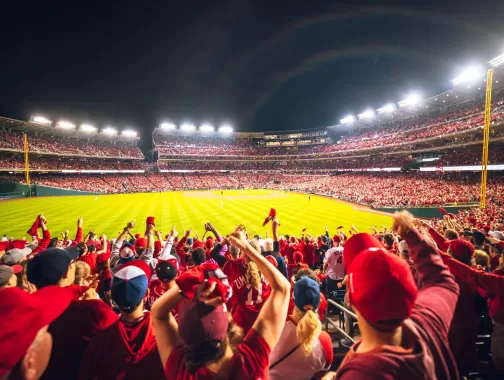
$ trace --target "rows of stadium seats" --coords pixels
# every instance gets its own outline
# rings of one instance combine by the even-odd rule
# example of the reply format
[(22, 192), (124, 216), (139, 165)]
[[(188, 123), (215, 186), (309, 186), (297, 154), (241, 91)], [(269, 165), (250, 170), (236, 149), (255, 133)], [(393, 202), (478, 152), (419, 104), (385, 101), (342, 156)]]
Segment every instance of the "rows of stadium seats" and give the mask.
[[(285, 155), (297, 155), (335, 153), (377, 147), (402, 145), (471, 130), (483, 126), (483, 117), (482, 106), (480, 105), (454, 111), (432, 118), (424, 116), (418, 119), (397, 122), (368, 130), (357, 130), (352, 134), (344, 137), (336, 144), (306, 146), (288, 147), (261, 147), (253, 144), (252, 140), (242, 139), (201, 137), (191, 136), (176, 136), (154, 135), (154, 141), (155, 147), (161, 157), (184, 156), (190, 155), (205, 156), (260, 156)], [(495, 111), (492, 115), (492, 121), (494, 125), (501, 125), (504, 115), (501, 109), (504, 102), (501, 96), (494, 104)]]
[[(285, 189), (314, 192), (330, 195), (346, 200), (376, 207), (385, 206), (404, 206), (435, 205), (451, 203), (479, 202), (479, 176), (472, 174), (454, 173), (450, 174), (436, 173), (417, 173), (413, 174), (399, 173), (371, 173), (345, 174), (337, 176), (317, 175), (232, 174), (169, 174), (152, 173), (145, 175), (141, 174), (121, 175), (32, 175), (31, 183), (67, 189), (108, 193), (201, 189), (264, 188), (280, 190)], [(499, 177), (491, 177), (488, 187), (488, 199), (504, 204), (504, 179)], [(17, 180), (22, 182), (21, 176), (5, 176), (1, 179)]]
[[(143, 158), (142, 153), (138, 147), (118, 142), (114, 145), (109, 142), (96, 140), (92, 141), (77, 139), (65, 139), (59, 136), (36, 136), (30, 135), (28, 138), (30, 152), (61, 154), (59, 155), (72, 154), (106, 157), (120, 157)], [(23, 138), (22, 134), (15, 132), (5, 132), (0, 132), (0, 149), (9, 149), (23, 151)]]
[[(30, 155), (29, 162), (31, 170), (140, 170), (144, 169), (144, 164), (142, 160), (112, 159), (100, 159), (81, 157), (67, 156), (69, 157), (45, 155)], [(0, 169), (24, 169), (25, 164), (23, 155), (18, 153), (14, 154), (12, 153), (0, 152)]]

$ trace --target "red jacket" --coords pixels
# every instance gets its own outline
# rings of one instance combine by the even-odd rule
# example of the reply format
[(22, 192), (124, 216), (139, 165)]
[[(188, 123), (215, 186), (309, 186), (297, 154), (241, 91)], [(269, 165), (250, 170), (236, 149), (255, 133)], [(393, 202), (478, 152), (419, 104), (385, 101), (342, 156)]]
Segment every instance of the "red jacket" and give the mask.
[(308, 243), (303, 245), (303, 252), (302, 250), (304, 261), (308, 266), (313, 267), (315, 263), (315, 247), (312, 243)]

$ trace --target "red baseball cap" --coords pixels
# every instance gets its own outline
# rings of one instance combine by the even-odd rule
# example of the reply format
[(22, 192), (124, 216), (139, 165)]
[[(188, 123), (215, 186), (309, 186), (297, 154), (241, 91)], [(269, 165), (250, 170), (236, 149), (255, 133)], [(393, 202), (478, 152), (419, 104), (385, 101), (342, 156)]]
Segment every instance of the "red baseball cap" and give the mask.
[(227, 311), (224, 304), (214, 308), (214, 307), (204, 304), (196, 300), (184, 300), (180, 306), (179, 311), (179, 327), (178, 325), (179, 334), (186, 346), (190, 346), (197, 345), (205, 341), (210, 340), (218, 341), (222, 342), (226, 338), (229, 321)]
[(383, 244), (374, 236), (370, 234), (364, 233), (360, 233), (354, 235), (348, 239), (344, 245), (343, 259), (345, 268), (348, 272), (353, 260), (357, 254), (361, 252), (370, 248), (384, 248)]
[(23, 357), (35, 338), (39, 330), (43, 327), (51, 323), (55, 320), (67, 309), (74, 297), (74, 293), (70, 287), (63, 288), (58, 286), (47, 286), (31, 294), (30, 294), (16, 287), (4, 289), (0, 290), (0, 322), (3, 326), (0, 330), (0, 341), (4, 343), (0, 345), (0, 376), (4, 375), (15, 366), (18, 361)]
[(412, 275), (409, 265), (403, 260), (382, 248), (370, 248), (359, 253), (352, 262), (349, 273), (349, 295), (351, 303), (369, 323), (378, 328), (388, 330), (398, 327), (404, 319), (410, 317), (418, 292), (415, 281)]
[(474, 246), (469, 242), (462, 239), (456, 239), (449, 241), (449, 245), (450, 251), (454, 257), (459, 259), (466, 260), (473, 256), (474, 256)]
[(135, 244), (135, 248), (141, 247), (145, 249), (147, 245), (147, 240), (145, 238), (139, 237), (141, 238), (136, 239)]
[(275, 257), (271, 255), (267, 255), (265, 258), (274, 266), (277, 268), (278, 267), (278, 263)]

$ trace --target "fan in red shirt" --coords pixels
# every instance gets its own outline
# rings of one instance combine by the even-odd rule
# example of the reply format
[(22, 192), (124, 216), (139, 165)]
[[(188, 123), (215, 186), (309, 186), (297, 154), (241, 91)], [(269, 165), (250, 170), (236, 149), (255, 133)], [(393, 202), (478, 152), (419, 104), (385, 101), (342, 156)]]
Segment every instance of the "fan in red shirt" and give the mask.
[[(143, 261), (135, 260), (123, 265), (119, 271), (114, 274), (112, 289), (112, 299), (121, 311), (119, 320), (93, 337), (87, 348), (81, 363), (79, 374), (79, 379), (133, 379), (144, 378), (159, 379), (163, 378), (163, 367), (160, 362), (150, 312), (144, 310), (144, 303), (147, 299), (148, 291), (148, 284), (151, 273), (149, 266)], [(154, 239), (150, 235), (147, 239)]]
[(308, 269), (309, 267), (308, 265), (304, 263), (303, 254), (300, 252), (295, 251), (293, 255), (293, 261), (287, 265), (288, 276), (290, 280), (292, 276), (294, 276), (301, 269)]
[[(149, 292), (148, 301), (149, 307), (152, 307), (155, 301), (159, 298), (165, 293), (176, 285), (175, 280), (178, 274), (176, 267), (173, 263), (166, 261), (160, 261), (156, 266), (155, 273), (153, 273), (149, 287)], [(178, 321), (178, 306), (171, 311), (176, 320)]]
[(309, 267), (313, 269), (315, 264), (315, 247), (313, 243), (311, 242), (309, 238), (305, 238), (302, 250), (304, 261)]
[[(47, 379), (59, 378), (63, 373), (66, 378), (76, 378), (80, 365), (82, 357), (90, 340), (95, 334), (114, 323), (117, 319), (117, 315), (103, 301), (95, 299), (73, 301), (63, 314), (49, 326), (49, 331), (53, 337), (53, 350), (49, 364), (42, 378)], [(75, 279), (75, 266), (73, 262), (77, 257), (79, 251), (74, 247), (68, 250), (52, 248), (38, 254), (27, 264), (27, 279), (39, 289), (52, 285), (66, 286), (72, 284)]]
[(458, 379), (457, 365), (450, 351), (448, 340), (448, 331), (458, 298), (458, 286), (433, 245), (422, 237), (414, 227), (414, 218), (408, 212), (404, 211), (395, 216), (393, 228), (407, 243), (423, 284), (422, 288), (418, 292), (410, 269), (406, 262), (395, 255), (391, 254), (381, 246), (361, 246), (356, 252), (347, 249), (353, 237), (348, 242), (345, 248), (345, 265), (348, 271), (349, 299), (357, 316), (362, 337), (361, 341), (355, 344), (344, 359), (335, 378), (344, 379), (374, 378), (378, 373), (381, 378), (411, 379), (415, 378), (444, 379)]
[[(290, 285), (283, 275), (255, 249), (251, 246), (240, 227), (228, 237), (230, 243), (236, 246), (256, 264), (271, 285), (271, 294), (258, 316), (252, 328), (241, 343), (237, 331), (233, 329), (224, 303), (229, 294), (221, 281), (207, 273), (195, 281), (185, 273), (178, 278), (178, 285), (166, 293), (153, 305), (152, 312), (158, 349), (164, 366), (166, 378), (171, 380), (182, 379), (186, 380), (223, 379), (268, 379), (269, 352), (277, 343), (287, 316)], [(180, 310), (180, 325), (171, 314), (171, 310), (185, 298)]]

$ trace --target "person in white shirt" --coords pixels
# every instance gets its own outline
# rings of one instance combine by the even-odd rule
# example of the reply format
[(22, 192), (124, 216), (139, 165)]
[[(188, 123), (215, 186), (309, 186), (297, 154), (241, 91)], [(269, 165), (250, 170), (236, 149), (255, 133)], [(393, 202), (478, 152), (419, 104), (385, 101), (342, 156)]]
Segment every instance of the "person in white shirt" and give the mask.
[(323, 263), (323, 270), (327, 274), (326, 283), (328, 295), (337, 290), (337, 284), (343, 280), (345, 276), (345, 268), (344, 264), (343, 257), (344, 252), (343, 247), (339, 246), (339, 243), (335, 243), (337, 245), (326, 252)]
[(279, 341), (270, 355), (269, 379), (274, 380), (281, 379), (298, 380), (309, 379), (318, 372), (329, 370), (333, 359), (333, 348), (331, 338), (322, 328), (317, 312), (320, 302), (320, 285), (312, 279), (307, 277), (302, 277), (295, 283), (293, 297), (295, 306), (292, 315), (288, 316)]

